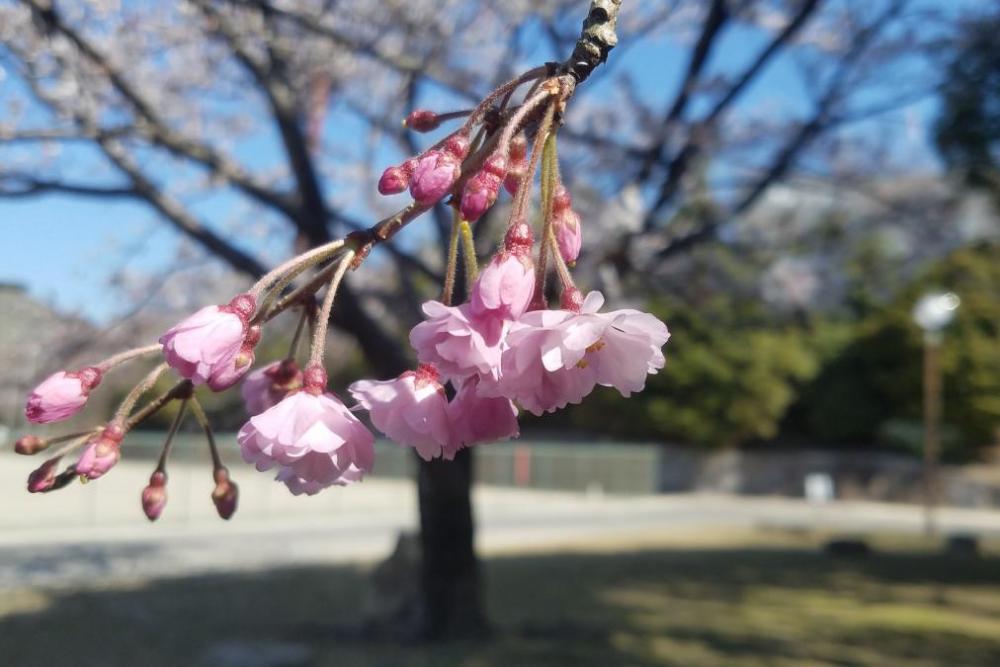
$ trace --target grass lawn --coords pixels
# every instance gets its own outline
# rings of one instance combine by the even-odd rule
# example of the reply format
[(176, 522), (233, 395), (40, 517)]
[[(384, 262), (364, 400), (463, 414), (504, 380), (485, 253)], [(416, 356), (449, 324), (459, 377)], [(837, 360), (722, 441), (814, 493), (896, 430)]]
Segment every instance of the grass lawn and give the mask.
[(859, 558), (837, 558), (788, 539), (766, 548), (757, 540), (706, 547), (675, 547), (617, 553), (578, 553), (492, 558), (485, 564), (494, 635), (482, 641), (426, 646), (364, 641), (344, 631), (358, 621), (366, 578), (365, 567), (322, 567), (148, 582), (89, 591), (24, 591), (0, 596), (0, 664), (21, 667), (40, 665), (208, 665), (214, 642), (243, 642), (260, 657), (269, 646), (291, 644), (307, 650), (310, 665), (466, 667), (601, 666), (800, 666), (813, 665), (1000, 666), (1000, 559), (993, 554), (978, 558), (947, 557), (904, 545)]

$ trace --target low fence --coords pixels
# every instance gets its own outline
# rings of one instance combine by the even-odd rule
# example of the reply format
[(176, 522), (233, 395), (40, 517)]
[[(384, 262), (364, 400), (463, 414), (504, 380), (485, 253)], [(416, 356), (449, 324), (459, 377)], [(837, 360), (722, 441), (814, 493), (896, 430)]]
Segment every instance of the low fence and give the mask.
[[(762, 495), (803, 496), (805, 477), (817, 474), (828, 475), (836, 497), (911, 502), (920, 500), (921, 463), (912, 457), (881, 451), (805, 449), (706, 451), (666, 444), (602, 442), (565, 442), (524, 438), (517, 441), (478, 446), (474, 460), (476, 482), (490, 485), (634, 495), (702, 491)], [(942, 496), (948, 504), (969, 507), (1000, 507), (1000, 472), (983, 475), (983, 467), (946, 466), (942, 475)], [(416, 467), (413, 452), (382, 440), (378, 444), (374, 477), (395, 478), (412, 476)], [(129, 435), (129, 455), (155, 457), (162, 443), (163, 433), (137, 432)], [(207, 454), (200, 434), (180, 433), (171, 456), (207, 458)], [(218, 438), (229, 460), (238, 460), (234, 434), (221, 434)]]
[[(523, 439), (515, 442), (499, 443), (477, 447), (474, 461), (476, 481), (483, 484), (557, 490), (602, 492), (620, 494), (649, 494), (659, 492), (662, 448), (654, 444), (596, 443), (541, 441)], [(374, 477), (395, 478), (413, 476), (416, 465), (413, 452), (386, 441), (378, 441)], [(156, 457), (162, 444), (163, 434), (156, 432), (136, 432), (129, 435), (127, 446), (129, 456)], [(201, 434), (179, 433), (170, 456), (182, 458), (207, 458)], [(220, 434), (216, 437), (229, 459), (238, 458), (234, 449), (235, 434)]]

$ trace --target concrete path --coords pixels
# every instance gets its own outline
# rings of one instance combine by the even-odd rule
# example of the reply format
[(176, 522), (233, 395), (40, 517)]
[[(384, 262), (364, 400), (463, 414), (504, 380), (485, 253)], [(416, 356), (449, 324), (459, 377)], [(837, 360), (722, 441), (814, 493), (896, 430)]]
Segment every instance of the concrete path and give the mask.
[[(240, 510), (229, 523), (216, 518), (209, 496), (212, 486), (209, 469), (189, 463), (173, 466), (170, 475), (170, 501), (161, 520), (151, 525), (140, 512), (139, 494), (149, 474), (150, 462), (123, 462), (103, 480), (44, 495), (29, 495), (24, 489), (24, 477), (39, 461), (0, 453), (0, 590), (26, 586), (69, 586), (154, 577), (376, 559), (388, 554), (400, 530), (412, 530), (418, 525), (413, 482), (373, 478), (355, 487), (330, 489), (312, 498), (294, 497), (268, 476), (235, 462), (230, 466), (241, 490)], [(817, 507), (796, 499), (739, 497), (702, 494), (626, 497), (479, 487), (475, 495), (479, 549), (487, 554), (664, 543), (685, 535), (771, 528), (787, 530), (805, 529), (843, 533), (919, 534), (924, 526), (920, 507), (842, 501)], [(972, 532), (1000, 538), (1000, 511), (945, 509), (936, 516), (943, 533)]]

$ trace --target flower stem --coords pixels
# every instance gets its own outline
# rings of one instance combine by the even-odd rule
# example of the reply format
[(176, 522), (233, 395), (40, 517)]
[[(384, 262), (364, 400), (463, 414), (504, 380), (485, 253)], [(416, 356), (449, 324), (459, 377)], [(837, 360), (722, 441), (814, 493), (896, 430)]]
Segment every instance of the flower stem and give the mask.
[(196, 398), (192, 397), (190, 404), (192, 412), (201, 426), (205, 434), (213, 464), (213, 470), (218, 470), (224, 467), (220, 457), (212, 428), (209, 420), (199, 401)]
[(508, 225), (508, 229), (526, 218), (527, 207), (530, 200), (530, 193), (534, 180), (534, 176), (542, 151), (542, 146), (548, 135), (555, 113), (555, 105), (549, 105), (539, 125), (526, 171), (515, 197)]
[(348, 250), (339, 261), (326, 293), (321, 307), (316, 319), (316, 324), (313, 336), (309, 365), (322, 366), (330, 314), (338, 287), (346, 272), (350, 267), (356, 253), (352, 250)]
[(188, 404), (191, 399), (182, 400), (177, 413), (174, 417), (169, 428), (155, 471), (165, 473), (167, 459), (171, 450), (173, 441), (177, 431), (184, 418)]
[(161, 363), (148, 373), (146, 377), (135, 386), (121, 403), (112, 420), (124, 422), (141, 396), (151, 389), (155, 384), (161, 375), (166, 371), (168, 367), (166, 363)]
[(156, 353), (162, 351), (162, 346), (158, 343), (142, 347), (139, 347), (124, 351), (99, 362), (96, 366), (103, 373), (119, 365), (139, 357)]
[(548, 246), (551, 252), (558, 277), (559, 277), (561, 286), (564, 292), (567, 288), (576, 287), (568, 266), (559, 251), (553, 227), (549, 226), (548, 230), (549, 240)]
[(289, 359), (294, 360), (297, 354), (299, 343), (306, 324), (310, 318), (310, 308), (303, 306), (299, 319), (290, 344), (288, 353), (286, 358)]
[(544, 141), (541, 170), (542, 212), (542, 227), (538, 261), (536, 265), (536, 298), (544, 302), (545, 289), (547, 277), (547, 261), (551, 250), (557, 246), (553, 243), (554, 237), (552, 223), (554, 192), (558, 182), (558, 167), (556, 137), (556, 132), (550, 132)]
[(552, 94), (550, 90), (544, 88), (536, 94), (525, 100), (521, 106), (508, 122), (505, 126), (498, 141), (502, 154), (505, 159), (509, 157), (509, 147), (514, 134), (520, 130), (528, 115), (533, 111)]
[(287, 273), (293, 274), (286, 280), (289, 282), (302, 271), (330, 257), (345, 244), (345, 239), (337, 239), (307, 251), (288, 260), (270, 271), (257, 281), (248, 292), (258, 300), (261, 293), (273, 283), (285, 278)]
[[(262, 302), (258, 305), (254, 323), (260, 323), (276, 298), (300, 275), (308, 269), (332, 258), (344, 247), (343, 239), (326, 245), (331, 246), (336, 245), (327, 249), (323, 253), (310, 257), (305, 261), (293, 266), (277, 279), (271, 288), (267, 290)], [(258, 294), (254, 294), (255, 298), (260, 298)], [(327, 247), (322, 246), (316, 250)], [(305, 254), (310, 255), (313, 251)]]
[(69, 442), (49, 455), (49, 459), (56, 459), (60, 458), (89, 441), (89, 439), (98, 433), (101, 429), (95, 429), (95, 430), (86, 434), (79, 435), (74, 439)]
[(193, 389), (193, 385), (190, 380), (182, 380), (172, 387), (166, 392), (153, 399), (125, 421), (124, 430), (127, 432), (131, 430), (136, 426), (155, 414), (169, 402), (177, 398), (189, 398)]
[(44, 451), (54, 445), (79, 438), (88, 438), (102, 430), (100, 426), (89, 430), (65, 434), (45, 439), (42, 446), (38, 449), (36, 453)]
[(501, 85), (484, 98), (476, 107), (470, 115), (463, 128), (465, 131), (469, 131), (481, 118), (493, 103), (502, 96), (507, 95), (524, 83), (537, 79), (546, 75), (549, 70), (547, 66), (541, 66), (532, 69), (515, 78)]
[(460, 233), (461, 217), (458, 209), (453, 207), (453, 216), (447, 253), (447, 257), (444, 281), (442, 289), (441, 302), (447, 306), (451, 305), (454, 289), (457, 268), (458, 246)]
[(470, 223), (463, 219), (459, 225), (459, 230), (462, 242), (467, 294), (471, 295), (473, 286), (479, 271), (473, 232)]

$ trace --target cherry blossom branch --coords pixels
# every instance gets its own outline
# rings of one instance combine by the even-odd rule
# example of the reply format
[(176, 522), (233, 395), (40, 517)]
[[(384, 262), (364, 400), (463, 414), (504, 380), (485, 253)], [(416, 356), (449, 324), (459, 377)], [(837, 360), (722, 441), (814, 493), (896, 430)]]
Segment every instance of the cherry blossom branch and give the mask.
[(472, 228), (469, 222), (465, 220), (461, 220), (459, 227), (459, 234), (461, 239), (462, 245), (467, 293), (471, 293), (472, 286), (478, 274), (479, 269), (474, 237)]
[[(541, 176), (542, 198), (542, 224), (540, 248), (536, 271), (536, 285), (535, 298), (544, 303), (547, 277), (547, 261), (550, 253), (554, 256), (559, 255), (556, 244), (552, 224), (554, 191), (558, 181), (558, 169), (556, 157), (556, 133), (550, 130), (544, 134), (540, 134), (536, 139), (535, 153), (542, 152), (542, 172)], [(540, 148), (537, 144), (540, 140), (544, 142)]]
[(124, 422), (140, 397), (153, 387), (161, 375), (166, 371), (168, 367), (166, 363), (161, 363), (146, 375), (140, 383), (135, 386), (121, 403), (112, 420)]
[(184, 418), (189, 403), (192, 399), (182, 399), (180, 405), (176, 414), (172, 420), (164, 442), (155, 472), (165, 473), (167, 459), (172, 448), (173, 442), (178, 429)]
[(157, 343), (124, 351), (107, 358), (95, 365), (100, 371), (105, 372), (117, 366), (140, 357), (152, 355), (161, 351), (161, 345)]
[(223, 469), (225, 467), (220, 457), (211, 424), (203, 408), (197, 398), (192, 397), (189, 403), (191, 410), (205, 434), (210, 454), (213, 464), (213, 470)]
[(331, 280), (316, 319), (316, 324), (313, 337), (309, 365), (321, 367), (325, 351), (326, 335), (333, 303), (339, 286), (347, 270), (351, 268), (356, 254), (354, 250), (349, 250), (338, 260), (337, 267)]
[(192, 396), (193, 384), (190, 380), (182, 380), (171, 387), (167, 392), (156, 397), (127, 419), (124, 426), (124, 431), (130, 431), (136, 426), (155, 414), (167, 404), (173, 400), (180, 398), (186, 398)]
[(460, 215), (457, 209), (453, 209), (453, 218), (448, 243), (446, 259), (445, 277), (442, 288), (441, 297), (441, 302), (447, 305), (451, 305), (456, 277), (457, 269), (457, 262), (459, 249), (460, 223)]

